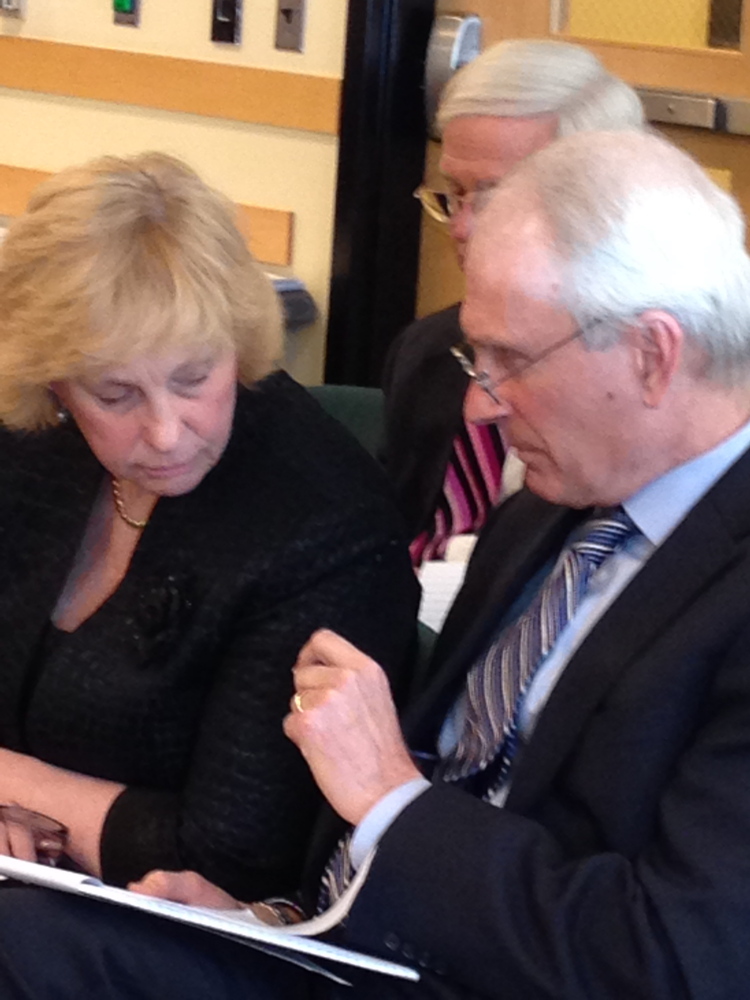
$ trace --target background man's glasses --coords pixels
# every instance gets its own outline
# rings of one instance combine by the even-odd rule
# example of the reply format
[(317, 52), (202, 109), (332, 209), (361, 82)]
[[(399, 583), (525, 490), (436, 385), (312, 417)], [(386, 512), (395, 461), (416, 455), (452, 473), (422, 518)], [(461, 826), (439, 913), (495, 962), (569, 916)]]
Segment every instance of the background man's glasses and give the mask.
[(425, 212), (436, 221), (442, 224), (448, 224), (451, 217), (460, 207), (455, 205), (455, 198), (445, 192), (436, 191), (422, 185), (413, 192), (413, 196), (419, 200)]
[(448, 224), (453, 216), (459, 213), (466, 204), (471, 204), (473, 211), (479, 211), (486, 203), (496, 185), (492, 184), (475, 191), (462, 193), (437, 191), (422, 185), (413, 192), (413, 196), (419, 200), (423, 208), (431, 218), (442, 224)]

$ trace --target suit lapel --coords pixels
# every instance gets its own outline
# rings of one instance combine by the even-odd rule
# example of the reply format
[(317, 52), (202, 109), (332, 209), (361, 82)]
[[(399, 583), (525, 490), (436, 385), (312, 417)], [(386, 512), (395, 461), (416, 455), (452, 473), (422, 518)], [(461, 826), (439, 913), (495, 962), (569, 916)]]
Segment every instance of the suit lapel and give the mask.
[(695, 507), (634, 578), (586, 638), (565, 669), (540, 716), (533, 735), (519, 762), (507, 801), (507, 807), (520, 812), (527, 811), (543, 793), (577, 741), (589, 717), (610, 688), (624, 672), (714, 580), (732, 567), (743, 554), (738, 542), (750, 529), (750, 512), (738, 500), (749, 495), (747, 480), (750, 458), (743, 458)]
[(444, 718), (461, 689), (468, 669), (496, 632), (503, 615), (518, 597), (526, 584), (545, 563), (556, 557), (568, 535), (587, 513), (551, 505), (527, 493), (511, 499), (491, 520), (483, 532), (472, 559), (464, 582), (439, 637), (432, 663), (432, 676), (423, 695), (404, 716), (404, 728), (412, 749), (431, 751)]

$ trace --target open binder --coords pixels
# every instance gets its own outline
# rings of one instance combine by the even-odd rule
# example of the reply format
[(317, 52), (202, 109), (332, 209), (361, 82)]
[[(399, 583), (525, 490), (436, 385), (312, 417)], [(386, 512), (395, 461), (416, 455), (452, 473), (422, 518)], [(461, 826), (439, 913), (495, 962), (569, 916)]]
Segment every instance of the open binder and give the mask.
[(347, 913), (369, 870), (372, 855), (360, 868), (356, 876), (337, 902), (321, 915), (295, 925), (279, 928), (263, 924), (250, 910), (219, 910), (192, 906), (137, 894), (121, 888), (109, 886), (92, 876), (44, 866), (10, 857), (0, 856), (0, 876), (130, 908), (212, 932), (288, 960), (342, 983), (347, 981), (317, 963), (321, 960), (350, 966), (416, 982), (420, 974), (410, 967), (319, 940), (318, 936), (334, 928)]

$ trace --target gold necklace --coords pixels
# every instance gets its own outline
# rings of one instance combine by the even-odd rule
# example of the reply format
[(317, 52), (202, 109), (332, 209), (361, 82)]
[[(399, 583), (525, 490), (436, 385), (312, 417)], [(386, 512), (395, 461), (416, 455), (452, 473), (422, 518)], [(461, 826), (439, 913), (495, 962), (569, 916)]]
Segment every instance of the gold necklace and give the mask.
[(149, 519), (139, 520), (132, 518), (127, 514), (121, 494), (119, 482), (117, 478), (113, 476), (111, 480), (114, 503), (117, 512), (123, 521), (131, 527), (139, 530), (145, 528)]

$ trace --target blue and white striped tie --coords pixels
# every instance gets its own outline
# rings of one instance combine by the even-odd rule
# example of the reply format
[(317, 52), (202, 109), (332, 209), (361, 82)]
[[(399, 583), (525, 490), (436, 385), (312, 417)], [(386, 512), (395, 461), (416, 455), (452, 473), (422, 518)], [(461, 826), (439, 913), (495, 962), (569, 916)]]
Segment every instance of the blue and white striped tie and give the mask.
[[(582, 537), (568, 547), (557, 567), (544, 582), (528, 608), (516, 621), (507, 627), (471, 669), (467, 678), (467, 706), (464, 727), (454, 752), (440, 764), (435, 776), (448, 781), (462, 781), (491, 771), (491, 784), (477, 783), (484, 795), (501, 786), (508, 774), (517, 744), (519, 707), (537, 669), (552, 650), (559, 636), (577, 610), (595, 570), (638, 529), (620, 507), (591, 519), (584, 525)], [(350, 880), (353, 872), (349, 852), (352, 830), (340, 839), (324, 873), (317, 909), (319, 913), (336, 901)]]
[(627, 514), (619, 507), (588, 520), (584, 527), (585, 534), (568, 547), (556, 568), (544, 582), (526, 611), (503, 631), (471, 669), (467, 677), (465, 722), (454, 751), (442, 763), (438, 770), (439, 776), (448, 781), (461, 781), (485, 771), (492, 762), (491, 785), (482, 790), (487, 794), (502, 784), (507, 776), (518, 741), (519, 709), (534, 674), (552, 650), (560, 635), (577, 610), (595, 570), (637, 530)]

